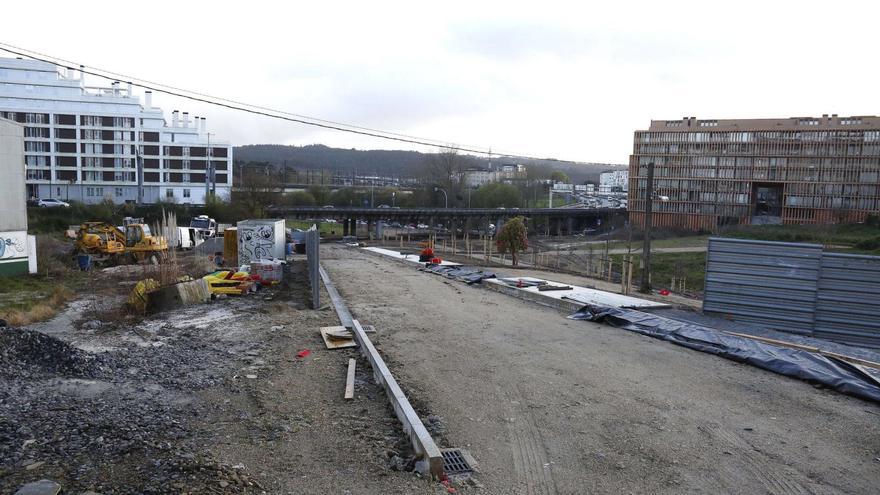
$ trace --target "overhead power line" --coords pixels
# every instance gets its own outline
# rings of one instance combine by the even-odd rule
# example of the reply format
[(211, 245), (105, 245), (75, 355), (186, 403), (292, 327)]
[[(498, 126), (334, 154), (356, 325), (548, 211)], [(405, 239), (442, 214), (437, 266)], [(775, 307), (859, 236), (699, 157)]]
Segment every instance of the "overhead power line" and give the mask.
[(456, 145), (446, 141), (407, 135), (302, 115), (193, 91), (90, 66), (61, 58), (0, 42), (0, 50), (17, 55), (52, 64), (68, 69), (77, 70), (85, 74), (112, 80), (120, 79), (133, 85), (148, 90), (220, 107), (331, 130), (424, 146), (446, 148), (464, 152), (492, 156), (503, 156), (533, 160), (557, 160), (552, 158), (544, 158), (512, 153), (500, 153), (470, 145), (466, 146)]

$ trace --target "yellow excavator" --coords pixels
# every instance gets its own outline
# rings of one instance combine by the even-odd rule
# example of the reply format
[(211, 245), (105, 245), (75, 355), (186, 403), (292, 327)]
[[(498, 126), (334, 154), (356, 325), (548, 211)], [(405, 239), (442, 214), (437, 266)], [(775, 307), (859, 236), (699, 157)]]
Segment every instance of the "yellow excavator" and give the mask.
[(113, 265), (123, 263), (134, 263), (148, 260), (155, 265), (167, 259), (168, 247), (167, 240), (161, 236), (153, 236), (148, 225), (144, 224), (142, 219), (134, 219), (126, 218), (122, 229), (107, 222), (86, 222), (81, 225), (75, 243), (75, 254), (91, 254), (96, 265)]

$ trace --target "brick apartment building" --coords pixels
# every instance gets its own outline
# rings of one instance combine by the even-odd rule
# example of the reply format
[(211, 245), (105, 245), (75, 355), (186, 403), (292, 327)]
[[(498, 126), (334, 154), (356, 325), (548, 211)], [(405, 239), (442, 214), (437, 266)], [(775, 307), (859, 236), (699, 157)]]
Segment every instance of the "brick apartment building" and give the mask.
[(631, 221), (638, 226), (644, 223), (647, 165), (653, 162), (655, 170), (654, 197), (667, 196), (667, 201), (654, 201), (652, 221), (654, 226), (693, 229), (712, 229), (718, 226), (744, 224), (818, 224), (860, 222), (869, 214), (880, 214), (880, 116), (842, 117), (836, 115), (775, 119), (701, 120), (691, 117), (670, 121), (652, 120), (649, 129), (636, 131), (629, 169), (629, 208)]

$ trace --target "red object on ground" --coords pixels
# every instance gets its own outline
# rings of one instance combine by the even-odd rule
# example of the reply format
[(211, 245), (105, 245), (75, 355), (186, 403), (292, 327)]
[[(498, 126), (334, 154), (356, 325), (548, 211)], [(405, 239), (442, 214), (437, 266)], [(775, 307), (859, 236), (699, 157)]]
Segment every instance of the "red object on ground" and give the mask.
[(659, 294), (663, 296), (668, 296), (670, 293), (671, 292), (667, 289), (663, 289), (659, 291)]
[(430, 263), (434, 264), (438, 264), (438, 265), (442, 263), (442, 259), (438, 257), (435, 257), (430, 260)]
[(306, 357), (311, 354), (310, 350), (304, 350), (299, 352), (295, 355), (299, 358), (303, 358)]
[(524, 286), (522, 279), (518, 279), (516, 287), (517, 286), (519, 288), (525, 287)]

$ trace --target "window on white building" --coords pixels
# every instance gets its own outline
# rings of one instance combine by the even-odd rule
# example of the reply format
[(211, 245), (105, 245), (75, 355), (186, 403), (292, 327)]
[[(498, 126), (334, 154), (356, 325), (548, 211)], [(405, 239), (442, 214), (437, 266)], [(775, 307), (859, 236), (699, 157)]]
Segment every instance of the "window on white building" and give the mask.
[(50, 166), (49, 157), (45, 156), (33, 156), (29, 155), (25, 157), (25, 161), (26, 165), (31, 166)]
[(119, 197), (123, 196), (123, 188), (119, 187), (116, 187), (115, 190), (115, 194), (118, 198)]
[(172, 189), (166, 189), (166, 197), (169, 198), (174, 198), (174, 190)]
[(49, 142), (45, 142), (25, 141), (25, 152), (49, 152)]
[(189, 198), (191, 197), (190, 193), (190, 189), (183, 189), (183, 197), (185, 198)]
[(27, 138), (48, 138), (48, 131), (50, 131), (46, 128), (24, 127), (24, 136)]

